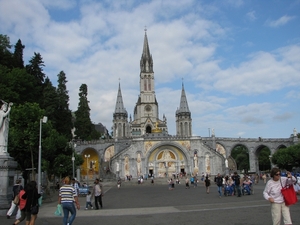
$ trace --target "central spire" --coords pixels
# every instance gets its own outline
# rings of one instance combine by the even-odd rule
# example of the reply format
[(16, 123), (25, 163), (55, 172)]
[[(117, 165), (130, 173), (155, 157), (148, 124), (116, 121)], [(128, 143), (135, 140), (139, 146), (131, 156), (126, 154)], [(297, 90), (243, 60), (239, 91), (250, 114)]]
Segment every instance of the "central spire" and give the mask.
[(140, 66), (141, 72), (149, 72), (153, 73), (153, 65), (152, 54), (151, 56), (148, 42), (147, 33), (147, 29), (145, 29), (145, 33), (144, 40), (142, 56), (140, 62)]

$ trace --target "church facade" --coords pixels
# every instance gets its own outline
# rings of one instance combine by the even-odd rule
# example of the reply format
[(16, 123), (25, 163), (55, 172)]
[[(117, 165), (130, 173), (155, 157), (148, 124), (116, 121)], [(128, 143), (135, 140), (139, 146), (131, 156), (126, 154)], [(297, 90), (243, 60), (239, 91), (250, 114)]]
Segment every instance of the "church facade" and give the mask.
[(237, 145), (244, 145), (249, 149), (250, 167), (250, 171), (258, 171), (258, 161), (257, 157), (259, 150), (266, 146), (274, 153), (279, 148), (283, 146), (287, 147), (298, 141), (294, 138), (280, 139), (267, 139), (269, 140), (239, 138), (240, 139), (226, 138), (217, 138), (213, 131), (211, 137), (206, 137), (192, 136), (192, 119), (183, 83), (181, 93), (179, 106), (174, 113), (176, 118), (176, 135), (168, 135), (167, 119), (164, 114), (162, 119), (159, 118), (159, 105), (155, 93), (155, 85), (154, 78), (153, 61), (148, 42), (147, 33), (145, 32), (142, 55), (140, 62), (140, 92), (133, 113), (133, 118), (128, 117), (128, 113), (124, 106), (120, 83), (118, 90), (115, 110), (113, 114), (113, 139), (109, 139), (90, 142), (83, 142), (76, 146), (76, 152), (82, 155), (85, 161), (81, 167), (80, 174), (82, 179), (92, 179), (99, 176), (105, 178), (106, 174), (112, 174), (118, 177), (123, 177), (127, 176), (138, 177), (151, 174), (157, 177), (169, 177), (177, 173), (186, 173), (190, 175), (197, 175), (205, 173), (214, 175), (218, 173), (224, 174), (228, 174), (236, 170), (236, 165), (234, 161), (230, 156), (231, 150)]

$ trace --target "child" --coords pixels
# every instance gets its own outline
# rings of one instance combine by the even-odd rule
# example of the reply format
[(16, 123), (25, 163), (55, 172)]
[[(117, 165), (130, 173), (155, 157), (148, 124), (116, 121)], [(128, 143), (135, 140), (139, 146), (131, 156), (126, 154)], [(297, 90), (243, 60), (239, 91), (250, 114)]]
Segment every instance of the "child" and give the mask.
[(93, 208), (91, 201), (91, 193), (89, 190), (88, 193), (86, 196), (86, 206), (85, 210), (89, 209), (88, 208), (88, 206), (90, 206), (92, 210)]

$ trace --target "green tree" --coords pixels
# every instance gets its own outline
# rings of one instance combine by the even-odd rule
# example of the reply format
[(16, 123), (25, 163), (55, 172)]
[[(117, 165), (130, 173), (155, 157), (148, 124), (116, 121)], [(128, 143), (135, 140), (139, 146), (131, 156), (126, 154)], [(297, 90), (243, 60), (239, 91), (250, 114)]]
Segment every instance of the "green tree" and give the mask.
[[(94, 130), (96, 129), (95, 128), (90, 119), (90, 109), (88, 104), (89, 102), (87, 98), (88, 93), (86, 84), (82, 84), (80, 87), (79, 91), (79, 102), (77, 111), (75, 113), (75, 132), (76, 138), (83, 140), (86, 140), (99, 139), (100, 135), (101, 134)], [(99, 137), (94, 137), (97, 136), (97, 132)]]
[(48, 77), (45, 80), (44, 84), (43, 95), (41, 102), (41, 109), (42, 107), (45, 111), (45, 116), (47, 116), (49, 120), (53, 121), (52, 122), (53, 127), (56, 128), (56, 116), (55, 118), (56, 111), (58, 107), (58, 96), (56, 90), (56, 89), (52, 84), (52, 83)]
[(250, 167), (249, 162), (249, 155), (248, 150), (245, 146), (239, 145), (232, 150), (231, 154), (232, 158), (236, 161), (238, 171), (239, 170), (244, 170), (246, 174), (247, 173)]
[(272, 169), (271, 168), (270, 158), (269, 157), (271, 153), (270, 149), (266, 147), (264, 147), (260, 150), (258, 158), (259, 164), (259, 170), (263, 171), (268, 170)]
[(290, 146), (290, 147), (277, 150), (272, 156), (272, 162), (276, 165), (281, 169), (285, 169), (289, 171), (291, 171), (293, 167), (299, 167), (300, 163), (300, 144), (298, 144), (296, 145)]
[[(27, 179), (28, 177), (28, 168), (37, 168), (38, 157), (39, 137), (39, 128), (40, 120), (44, 112), (37, 103), (25, 103), (24, 105), (14, 106), (11, 112), (10, 128), (9, 135), (9, 148), (8, 148), (10, 155), (17, 161), (19, 166), (23, 173), (24, 178)], [(46, 130), (44, 125), (42, 132), (43, 138)]]
[(16, 43), (14, 52), (13, 57), (14, 63), (14, 67), (17, 68), (23, 69), (24, 67), (23, 55), (23, 51), (25, 47), (22, 43), (20, 39)]
[[(10, 156), (14, 157), (23, 173), (26, 180), (28, 177), (28, 172), (27, 168), (38, 168), (39, 133), (40, 131), (40, 119), (45, 115), (45, 111), (39, 107), (38, 103), (26, 103), (23, 105), (15, 106), (11, 112), (11, 116), (9, 138), (9, 150)], [(68, 141), (65, 136), (60, 134), (53, 128), (50, 119), (44, 124), (43, 122), (41, 131), (42, 157), (42, 172), (47, 172), (48, 175), (60, 175), (60, 169), (58, 165), (63, 164), (67, 174), (72, 174), (72, 163), (71, 159), (73, 150), (70, 146)], [(81, 165), (84, 160), (77, 155), (76, 165)], [(63, 158), (66, 161), (59, 161)]]
[(35, 88), (32, 92), (35, 94), (36, 98), (35, 102), (41, 103), (42, 102), (42, 98), (43, 86), (45, 78), (45, 75), (43, 71), (43, 67), (45, 66), (41, 56), (40, 53), (38, 53), (34, 52), (34, 56), (30, 60), (28, 65), (26, 65), (26, 71), (33, 76), (35, 81), (34, 86), (35, 84)]
[(2, 99), (12, 102), (15, 104), (22, 104), (25, 102), (32, 102), (35, 100), (34, 91), (35, 88), (34, 83), (34, 78), (30, 75), (27, 73), (25, 69), (13, 68), (15, 69), (9, 69), (8, 67), (0, 65), (0, 95)]
[(69, 108), (69, 97), (67, 87), (66, 88), (67, 81), (65, 73), (62, 70), (58, 75), (58, 85), (57, 89), (58, 103), (58, 107), (54, 115), (55, 115), (56, 128), (58, 132), (66, 136), (68, 140), (72, 140), (72, 135), (71, 130), (73, 127), (71, 110)]
[(13, 67), (12, 60), (12, 55), (10, 51), (11, 47), (9, 36), (0, 34), (0, 64), (9, 68), (11, 68)]

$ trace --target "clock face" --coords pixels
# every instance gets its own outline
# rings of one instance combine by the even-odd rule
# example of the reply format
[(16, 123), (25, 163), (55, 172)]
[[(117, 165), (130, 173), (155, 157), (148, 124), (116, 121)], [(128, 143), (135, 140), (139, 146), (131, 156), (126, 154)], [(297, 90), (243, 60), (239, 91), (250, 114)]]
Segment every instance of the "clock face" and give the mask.
[(149, 105), (145, 106), (145, 111), (149, 112), (150, 110), (151, 112), (151, 107), (152, 106)]

